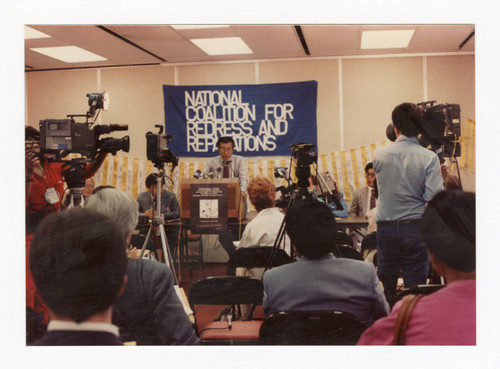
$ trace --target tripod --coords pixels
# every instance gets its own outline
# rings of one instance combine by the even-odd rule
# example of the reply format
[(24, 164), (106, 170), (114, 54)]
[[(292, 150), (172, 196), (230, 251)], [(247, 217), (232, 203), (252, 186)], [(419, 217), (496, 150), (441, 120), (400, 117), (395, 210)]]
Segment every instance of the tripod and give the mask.
[[(272, 268), (278, 249), (285, 247), (284, 238), (286, 234), (285, 229), (285, 223), (286, 216), (282, 222), (277, 236), (275, 240), (273, 245), (273, 249), (269, 258), (266, 264), (265, 271)], [(307, 187), (302, 186), (299, 178), (299, 188), (295, 190), (290, 197), (290, 200), (287, 209), (294, 203), (308, 198), (311, 198), (312, 196)], [(332, 251), (336, 257), (341, 257), (340, 252), (336, 245), (335, 245)], [(290, 255), (293, 259), (294, 254), (292, 246)], [(336, 203), (339, 201), (337, 199)]]
[(168, 243), (164, 226), (164, 218), (161, 212), (161, 185), (164, 179), (165, 175), (163, 164), (159, 168), (159, 174), (156, 180), (157, 191), (156, 200), (156, 215), (152, 219), (146, 238), (141, 250), (140, 257), (141, 259), (143, 256), (146, 248), (149, 242), (154, 228), (156, 227), (159, 231), (163, 254), (164, 255), (165, 263), (171, 270), (174, 277), (174, 285), (178, 285), (178, 282), (173, 261)]
[(84, 207), (85, 205), (86, 198), (83, 194), (83, 188), (79, 187), (77, 188), (70, 188), (69, 203), (66, 208)]

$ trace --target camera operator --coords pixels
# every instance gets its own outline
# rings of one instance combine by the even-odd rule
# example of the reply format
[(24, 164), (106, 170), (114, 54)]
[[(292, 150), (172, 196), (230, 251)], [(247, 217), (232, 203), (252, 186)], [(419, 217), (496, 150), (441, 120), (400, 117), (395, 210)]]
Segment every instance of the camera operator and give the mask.
[[(29, 125), (25, 129), (25, 136), (26, 142), (25, 147), (26, 169), (26, 203), (27, 233), (32, 233), (37, 224), (46, 214), (56, 212), (60, 209), (62, 197), (64, 192), (64, 185), (63, 174), (66, 168), (63, 163), (50, 161), (40, 155), (39, 139), (40, 135), (39, 131)], [(99, 169), (106, 157), (107, 153), (99, 153), (93, 162), (86, 164), (84, 179), (91, 178)]]
[(404, 103), (395, 107), (392, 113), (392, 118), (396, 138), (395, 143), (375, 150), (373, 156), (373, 166), (377, 181), (379, 196), (377, 206), (377, 246), (378, 276), (383, 285), (388, 302), (392, 305), (396, 290), (400, 270), (402, 269), (405, 287), (420, 284), (426, 284), (428, 272), (429, 258), (423, 243), (419, 222), (427, 204), (437, 192), (443, 189), (443, 179), (441, 173), (439, 157), (432, 151), (422, 147), (417, 138), (420, 130), (422, 117), (422, 110), (412, 103)]

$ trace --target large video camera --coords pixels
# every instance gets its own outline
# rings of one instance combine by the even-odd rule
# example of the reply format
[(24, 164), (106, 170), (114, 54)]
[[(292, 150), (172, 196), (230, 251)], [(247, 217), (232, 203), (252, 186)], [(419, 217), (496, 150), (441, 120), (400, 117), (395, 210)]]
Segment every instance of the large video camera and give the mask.
[[(306, 198), (312, 196), (309, 190), (310, 184), (309, 179), (311, 176), (311, 170), (310, 166), (316, 163), (318, 158), (317, 154), (314, 150), (316, 145), (312, 144), (300, 143), (291, 145), (292, 153), (292, 160), (296, 163), (295, 174), (297, 178), (297, 184), (291, 183), (291, 178), (288, 177), (287, 168), (281, 167), (275, 168), (274, 173), (275, 178), (283, 178), (288, 182), (288, 186), (280, 186), (275, 189), (281, 193), (281, 197), (275, 201), (275, 206), (286, 209), (297, 194), (301, 198)], [(344, 210), (340, 200), (341, 195), (336, 188), (330, 189), (321, 174), (317, 170), (317, 178), (312, 178), (320, 187), (324, 186), (317, 197), (321, 197), (326, 203), (334, 203), (337, 210)]]
[(173, 138), (173, 136), (168, 134), (163, 134), (163, 126), (159, 125), (155, 125), (159, 130), (158, 134), (154, 134), (151, 132), (146, 133), (147, 155), (147, 159), (153, 162), (156, 167), (163, 167), (163, 163), (172, 163), (172, 171), (178, 164), (178, 159), (170, 149), (168, 149), (168, 144)]
[[(122, 150), (128, 153), (130, 144), (129, 135), (120, 139), (114, 138), (100, 138), (100, 134), (106, 134), (116, 131), (121, 131), (128, 130), (128, 125), (110, 124), (112, 125), (96, 125), (92, 128), (94, 122), (88, 120), (94, 117), (96, 111), (107, 107), (107, 103), (109, 98), (107, 93), (92, 93), (87, 95), (89, 98), (89, 111), (84, 115), (68, 115), (68, 119), (46, 119), (40, 121), (40, 148), (42, 155), (46, 155), (51, 157), (55, 157), (54, 161), (65, 162), (61, 159), (71, 153), (76, 153), (81, 154), (80, 162), (84, 161), (89, 162), (93, 161), (98, 153), (111, 153), (115, 155), (117, 151)], [(86, 123), (76, 123), (74, 117), (86, 117)]]
[[(421, 108), (423, 114), (418, 129), (420, 133), (418, 137), (420, 144), (424, 147), (428, 147), (437, 153), (442, 163), (445, 157), (459, 157), (461, 154), (461, 148), (459, 140), (461, 133), (460, 104), (444, 104), (434, 105), (436, 101), (432, 101), (422, 102), (415, 104)], [(392, 122), (386, 129), (386, 135), (391, 141), (395, 141), (396, 138)]]

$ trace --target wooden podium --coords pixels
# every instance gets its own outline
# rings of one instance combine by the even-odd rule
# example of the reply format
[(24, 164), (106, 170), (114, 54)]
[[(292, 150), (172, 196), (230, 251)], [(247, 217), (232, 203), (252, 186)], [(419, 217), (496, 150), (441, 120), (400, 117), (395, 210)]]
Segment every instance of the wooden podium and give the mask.
[(190, 219), (191, 184), (227, 184), (227, 195), (228, 197), (227, 202), (228, 206), (227, 213), (229, 219), (236, 219), (239, 221), (244, 219), (245, 213), (244, 198), (242, 197), (238, 178), (223, 178), (219, 179), (195, 179), (183, 180), (181, 184), (180, 205), (181, 210), (180, 215), (181, 219)]

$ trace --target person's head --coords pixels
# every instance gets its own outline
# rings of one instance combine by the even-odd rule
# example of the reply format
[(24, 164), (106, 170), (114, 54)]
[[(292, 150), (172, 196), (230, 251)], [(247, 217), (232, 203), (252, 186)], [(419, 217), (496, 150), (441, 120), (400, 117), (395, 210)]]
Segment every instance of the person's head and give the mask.
[(276, 189), (274, 185), (268, 178), (264, 177), (255, 177), (249, 182), (247, 189), (250, 201), (254, 206), (258, 212), (264, 209), (274, 207), (274, 203), (276, 194)]
[(422, 110), (416, 105), (412, 103), (402, 103), (394, 108), (392, 115), (392, 121), (396, 129), (402, 134), (408, 137), (414, 137), (418, 136), (420, 124), (423, 114)]
[(25, 129), (25, 133), (26, 149), (30, 149), (29, 150), (37, 153), (40, 152), (39, 143), (40, 134), (38, 130), (31, 126), (26, 126)]
[(86, 208), (97, 211), (114, 220), (118, 226), (124, 237), (128, 238), (137, 225), (139, 213), (138, 204), (131, 196), (124, 192), (113, 188), (104, 188), (89, 196), (87, 203)]
[[(158, 195), (157, 194), (157, 179), (159, 175), (158, 173), (151, 173), (146, 177), (145, 184), (148, 189), (148, 191), (154, 196)], [(162, 179), (161, 184), (161, 190), (162, 192), (164, 188), (164, 184)]]
[(365, 167), (365, 175), (367, 183), (367, 184), (369, 187), (374, 188), (375, 179), (375, 175), (372, 162), (369, 162)]
[(436, 194), (428, 204), (421, 218), (421, 226), (424, 243), (431, 255), (431, 262), (434, 254), (450, 268), (457, 271), (468, 273), (475, 271), (475, 245), (476, 241), (475, 222), (475, 194), (467, 192), (444, 190)]
[(234, 139), (230, 136), (223, 136), (218, 139), (216, 145), (218, 149), (219, 153), (224, 161), (232, 159), (231, 158), (234, 150), (235, 144), (235, 143)]
[(457, 176), (453, 175), (449, 174), (444, 181), (444, 185), (445, 189), (450, 190), (462, 190), (462, 189), (459, 178)]
[(77, 322), (82, 322), (95, 315), (108, 311), (126, 281), (127, 262), (125, 248), (125, 239), (114, 222), (107, 217), (93, 210), (85, 208), (75, 208), (47, 216), (40, 224), (35, 233), (29, 252), (31, 270), (37, 290), (51, 312), (61, 317), (69, 318)]
[(313, 198), (308, 198), (303, 200), (299, 200), (293, 203), (287, 210), (285, 217), (285, 230), (299, 254), (303, 255), (311, 259), (317, 259), (331, 252), (335, 247), (336, 225), (335, 218), (332, 212), (327, 205)]
[(85, 182), (85, 186), (82, 192), (83, 194), (84, 195), (88, 197), (89, 196), (92, 194), (95, 186), (95, 183), (93, 178), (87, 178)]

